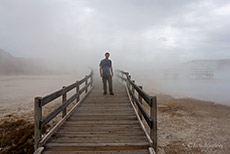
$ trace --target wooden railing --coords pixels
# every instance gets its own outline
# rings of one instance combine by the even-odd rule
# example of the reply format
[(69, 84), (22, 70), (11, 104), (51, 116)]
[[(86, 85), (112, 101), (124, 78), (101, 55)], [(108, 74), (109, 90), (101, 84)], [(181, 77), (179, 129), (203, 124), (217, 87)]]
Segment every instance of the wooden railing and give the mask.
[[(52, 134), (57, 127), (61, 124), (61, 121), (54, 126), (53, 130), (52, 130), (42, 138), (42, 130), (46, 124), (50, 122), (53, 119), (61, 112), (62, 112), (62, 120), (66, 119), (72, 110), (70, 110), (67, 115), (67, 106), (71, 104), (75, 99), (77, 104), (78, 103), (80, 102), (80, 96), (85, 90), (85, 94), (87, 95), (89, 91), (89, 89), (90, 85), (92, 89), (93, 79), (93, 71), (91, 70), (90, 74), (85, 76), (84, 78), (79, 81), (77, 81), (74, 83), (46, 96), (42, 97), (36, 97), (34, 101), (34, 113), (35, 123), (34, 137), (35, 143), (35, 150), (36, 150), (45, 143)], [(50, 103), (51, 102), (60, 97), (62, 97), (62, 104), (60, 105), (55, 109), (43, 118), (42, 114), (42, 110), (46, 104)], [(74, 95), (67, 99), (67, 93), (75, 88), (76, 88), (76, 92)], [(85, 83), (84, 88), (83, 86), (80, 90), (80, 86), (84, 83)]]
[[(157, 100), (156, 96), (151, 96), (146, 93), (142, 88), (143, 87), (139, 86), (136, 85), (134, 80), (131, 80), (131, 77), (128, 72), (120, 71), (122, 70), (117, 70), (117, 75), (121, 80), (123, 82), (125, 81), (127, 89), (132, 101), (134, 104), (136, 109), (137, 109), (140, 120), (143, 121), (143, 117), (146, 122), (150, 130), (151, 131), (147, 134), (145, 135), (149, 135), (152, 148), (154, 148), (154, 151), (157, 152)], [(150, 108), (150, 115), (143, 106), (143, 102), (146, 102), (147, 104)], [(138, 97), (134, 94), (137, 93)]]

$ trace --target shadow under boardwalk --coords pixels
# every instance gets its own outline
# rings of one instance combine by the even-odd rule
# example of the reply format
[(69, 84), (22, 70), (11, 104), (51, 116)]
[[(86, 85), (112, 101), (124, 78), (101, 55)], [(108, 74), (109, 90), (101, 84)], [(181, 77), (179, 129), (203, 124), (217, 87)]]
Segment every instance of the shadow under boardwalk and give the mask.
[(113, 154), (117, 153), (126, 154), (147, 154), (148, 150), (149, 144), (141, 127), (130, 102), (124, 86), (123, 86), (117, 79), (113, 81), (114, 96), (102, 94), (102, 82), (98, 81), (94, 81), (94, 87), (88, 96), (75, 111), (65, 122), (58, 130), (56, 133), (54, 133), (45, 145), (45, 149), (44, 154), (53, 154), (66, 153), (70, 154), (74, 153), (85, 154), (89, 154), (93, 153), (98, 154)]

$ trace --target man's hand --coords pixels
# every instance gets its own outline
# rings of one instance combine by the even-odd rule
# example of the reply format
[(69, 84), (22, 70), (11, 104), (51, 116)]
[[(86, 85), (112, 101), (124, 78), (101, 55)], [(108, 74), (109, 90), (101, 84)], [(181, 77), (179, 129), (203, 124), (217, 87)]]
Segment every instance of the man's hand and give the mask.
[(113, 70), (112, 65), (110, 68), (111, 72), (111, 76), (113, 77)]
[(101, 79), (103, 76), (101, 73), (100, 75)]

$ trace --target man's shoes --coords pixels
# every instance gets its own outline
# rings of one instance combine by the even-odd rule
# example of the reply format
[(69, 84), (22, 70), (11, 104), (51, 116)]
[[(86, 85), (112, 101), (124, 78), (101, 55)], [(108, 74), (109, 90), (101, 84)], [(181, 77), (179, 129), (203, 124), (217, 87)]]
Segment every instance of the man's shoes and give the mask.
[(108, 92), (104, 92), (103, 95), (106, 95), (107, 93)]
[(114, 93), (112, 92), (110, 92), (110, 95), (114, 95)]

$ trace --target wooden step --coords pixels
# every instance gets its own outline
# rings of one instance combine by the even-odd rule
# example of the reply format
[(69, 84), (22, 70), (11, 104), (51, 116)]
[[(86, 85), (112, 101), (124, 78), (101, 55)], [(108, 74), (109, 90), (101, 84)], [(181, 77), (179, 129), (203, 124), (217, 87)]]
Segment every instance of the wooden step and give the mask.
[(144, 136), (144, 133), (142, 132), (137, 132), (133, 133), (131, 132), (127, 133), (129, 132), (125, 133), (115, 133), (117, 134), (113, 133), (97, 132), (92, 133), (94, 132), (66, 132), (58, 133), (59, 132), (53, 134), (55, 135), (52, 136), (102, 136), (106, 137), (110, 136), (108, 137), (119, 136)]
[(146, 140), (145, 136), (55, 136), (51, 138), (50, 138), (49, 142), (58, 143), (99, 143), (104, 142), (109, 143), (109, 142), (113, 143), (117, 143), (126, 142), (135, 143), (140, 141), (144, 141)]
[(109, 125), (114, 125), (112, 126), (117, 125), (139, 125), (139, 123), (135, 120), (130, 120), (129, 122), (125, 123), (126, 120), (121, 120), (123, 121), (119, 120), (113, 120), (110, 122), (107, 120), (89, 120), (75, 121), (71, 121), (67, 120), (65, 124), (71, 126), (71, 125), (76, 126), (85, 126), (83, 125), (92, 126), (96, 126), (100, 125), (98, 126)]
[(147, 149), (148, 147), (149, 146), (147, 142), (143, 142), (139, 143), (47, 143), (45, 147), (48, 150), (63, 151), (63, 150), (67, 151), (82, 150), (126, 150), (130, 149), (134, 150), (141, 149)]
[(105, 151), (99, 150), (90, 150), (84, 151), (80, 150), (74, 151), (50, 151), (52, 150), (48, 151), (44, 151), (43, 154), (118, 154), (116, 153), (123, 154), (149, 154), (148, 150), (144, 149), (128, 150), (122, 150), (118, 149), (120, 150), (103, 150)]
[(74, 124), (85, 125), (91, 124), (95, 125), (99, 125), (103, 124), (110, 125), (124, 125), (135, 124), (139, 124), (139, 121), (135, 120), (118, 120), (120, 121), (116, 120), (106, 120), (100, 121), (102, 120), (95, 121), (97, 120), (90, 121), (92, 120), (78, 121), (71, 121), (67, 120), (65, 123), (65, 124), (69, 124), (72, 125), (70, 124), (76, 125)]
[(132, 120), (137, 119), (137, 117), (133, 115), (134, 116), (122, 116), (124, 115), (117, 116), (119, 115), (115, 116), (100, 116), (102, 115), (98, 116), (73, 116), (75, 115), (72, 116), (68, 119), (73, 120)]

